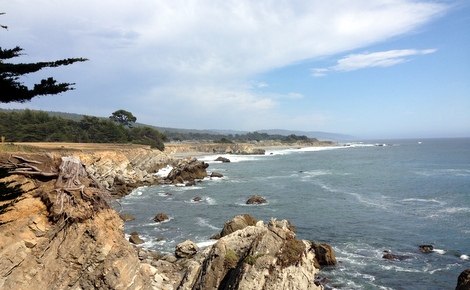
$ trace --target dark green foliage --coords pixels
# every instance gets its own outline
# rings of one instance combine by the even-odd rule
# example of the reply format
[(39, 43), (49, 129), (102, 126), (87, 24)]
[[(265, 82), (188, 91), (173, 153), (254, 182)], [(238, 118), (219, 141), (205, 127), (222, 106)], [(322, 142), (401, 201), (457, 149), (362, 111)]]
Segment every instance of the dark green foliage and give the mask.
[(219, 140), (215, 140), (212, 142), (217, 143), (232, 143), (234, 142), (230, 140), (225, 137), (223, 137)]
[(75, 83), (58, 83), (55, 79), (51, 77), (42, 80), (31, 89), (24, 85), (19, 80), (20, 77), (27, 74), (34, 73), (44, 68), (64, 66), (72, 64), (76, 62), (82, 62), (88, 60), (84, 58), (71, 58), (49, 62), (27, 63), (6, 63), (5, 60), (21, 56), (21, 52), (23, 49), (18, 46), (12, 49), (2, 49), (0, 46), (0, 90), (2, 93), (0, 98), (0, 102), (4, 103), (17, 102), (24, 102), (29, 101), (34, 97), (42, 95), (49, 95), (58, 94), (69, 90), (73, 90), (72, 86)]
[(114, 112), (109, 118), (116, 123), (131, 128), (133, 123), (135, 123), (137, 119), (136, 118), (132, 113), (122, 109)]
[(108, 119), (102, 119), (97, 117), (85, 116), (79, 121), (75, 121), (55, 116), (51, 116), (45, 112), (39, 111), (25, 110), (21, 112), (0, 112), (0, 135), (5, 137), (6, 142), (69, 142), (92, 143), (133, 143), (147, 145), (160, 150), (164, 149), (164, 142), (167, 138), (166, 135), (161, 133), (155, 129), (148, 127), (127, 128), (123, 126), (119, 125)]
[(161, 133), (157, 130), (150, 127), (139, 127), (130, 129), (129, 133), (130, 139), (133, 143), (140, 144), (150, 145), (152, 148), (156, 148), (162, 151), (164, 150), (164, 141), (167, 141), (167, 136)]
[[(15, 182), (12, 181), (6, 182), (1, 181), (0, 184), (0, 215), (10, 210), (9, 207), (13, 205), (15, 202), (19, 201), (21, 196), (25, 192), (21, 188), (21, 184), (11, 185)], [(0, 168), (0, 179), (4, 178), (8, 176), (8, 170), (4, 168)], [(0, 222), (0, 226), (1, 225), (7, 222)]]

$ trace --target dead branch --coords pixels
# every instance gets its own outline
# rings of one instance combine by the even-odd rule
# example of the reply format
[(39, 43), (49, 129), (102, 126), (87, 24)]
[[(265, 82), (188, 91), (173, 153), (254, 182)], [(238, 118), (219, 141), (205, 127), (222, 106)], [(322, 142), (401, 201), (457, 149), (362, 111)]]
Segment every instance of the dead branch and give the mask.
[(13, 157), (19, 160), (21, 160), (28, 163), (40, 164), (44, 164), (42, 162), (34, 160), (30, 160), (25, 158), (21, 156), (11, 155), (11, 157)]

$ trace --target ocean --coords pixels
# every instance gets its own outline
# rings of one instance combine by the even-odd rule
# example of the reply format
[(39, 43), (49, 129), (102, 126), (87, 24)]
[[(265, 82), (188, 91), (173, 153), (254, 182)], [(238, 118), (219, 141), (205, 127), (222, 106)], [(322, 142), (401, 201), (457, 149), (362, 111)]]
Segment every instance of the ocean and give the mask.
[[(230, 159), (230, 163), (214, 162), (218, 155), (195, 156), (211, 165), (207, 169), (209, 174), (214, 171), (223, 174), (223, 178), (207, 178), (193, 187), (163, 186), (140, 187), (122, 199), (123, 213), (133, 214), (136, 219), (125, 224), (126, 235), (136, 230), (146, 242), (143, 246), (161, 253), (174, 252), (175, 245), (190, 238), (202, 248), (214, 242), (209, 237), (220, 231), (226, 221), (237, 215), (246, 213), (266, 222), (272, 217), (289, 220), (297, 227), (297, 238), (331, 244), (339, 264), (321, 269), (319, 276), (327, 278), (329, 289), (454, 289), (460, 273), (470, 265), (470, 138), (453, 139), (385, 140), (359, 142), (330, 147), (295, 148), (279, 150), (267, 150), (266, 155), (241, 156), (233, 155), (220, 155)], [(245, 205), (248, 198), (256, 194), (264, 197), (269, 203), (261, 205)], [(154, 216), (163, 211), (171, 218), (167, 221), (155, 224)], [(386, 250), (402, 258), (393, 261), (382, 258)], [(431, 253), (421, 253), (418, 245), (433, 245), (434, 249)], [(198, 202), (192, 201), (197, 195), (203, 199)]]

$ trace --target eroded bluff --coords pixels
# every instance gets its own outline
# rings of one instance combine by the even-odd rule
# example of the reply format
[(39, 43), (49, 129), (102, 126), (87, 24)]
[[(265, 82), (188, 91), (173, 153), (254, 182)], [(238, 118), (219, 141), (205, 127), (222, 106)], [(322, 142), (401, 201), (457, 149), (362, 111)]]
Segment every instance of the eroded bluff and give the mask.
[(243, 217), (247, 227), (230, 226), (235, 232), (225, 231), (215, 244), (194, 255), (178, 259), (171, 255), (160, 257), (133, 246), (127, 241), (123, 232), (123, 223), (114, 209), (110, 206), (108, 193), (76, 156), (56, 158), (50, 155), (16, 156), (10, 155), (0, 159), (1, 164), (11, 165), (16, 174), (9, 177), (27, 191), (17, 202), (8, 207), (8, 211), (0, 215), (0, 289), (212, 289), (322, 289), (322, 285), (316, 285), (314, 281), (317, 272), (315, 250), (311, 242), (297, 239), (291, 225), (286, 221), (277, 221), (273, 219), (267, 224)]

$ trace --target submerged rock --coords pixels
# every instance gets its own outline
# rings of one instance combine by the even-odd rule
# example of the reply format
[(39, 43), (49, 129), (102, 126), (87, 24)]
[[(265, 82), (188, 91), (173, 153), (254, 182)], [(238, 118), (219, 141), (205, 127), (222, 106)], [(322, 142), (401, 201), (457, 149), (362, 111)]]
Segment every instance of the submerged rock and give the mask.
[(156, 222), (162, 222), (169, 219), (167, 215), (165, 214), (167, 213), (161, 212), (163, 213), (158, 213), (154, 218), (153, 220)]
[(220, 161), (224, 163), (228, 163), (231, 162), (230, 159), (220, 156), (213, 161)]
[(419, 245), (419, 250), (423, 253), (429, 253), (433, 251), (434, 249), (435, 248), (431, 245)]
[(220, 178), (225, 177), (220, 173), (216, 172), (212, 172), (210, 176), (212, 178), (216, 177), (214, 178)]
[(246, 204), (262, 204), (267, 203), (267, 200), (262, 197), (258, 195), (253, 195), (253, 196), (249, 198), (246, 202)]
[(135, 217), (133, 215), (129, 214), (122, 214), (118, 216), (124, 221), (130, 221), (135, 220)]

